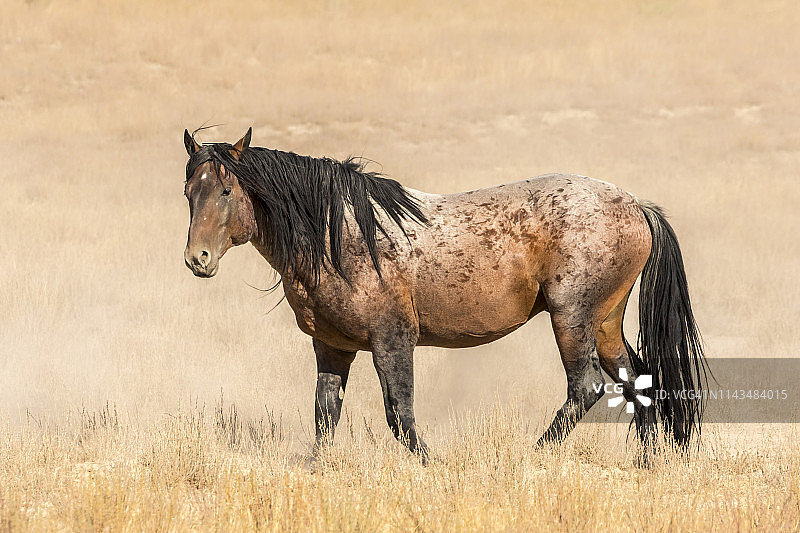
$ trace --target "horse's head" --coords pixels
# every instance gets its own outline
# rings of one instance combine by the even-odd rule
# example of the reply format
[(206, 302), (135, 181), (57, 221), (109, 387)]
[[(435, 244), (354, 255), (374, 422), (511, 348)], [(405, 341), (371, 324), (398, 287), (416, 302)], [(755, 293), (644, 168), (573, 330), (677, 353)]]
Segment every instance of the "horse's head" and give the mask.
[[(241, 186), (236, 176), (219, 163), (210, 159), (203, 161), (187, 174), (185, 193), (189, 203), (190, 213), (190, 223), (184, 256), (186, 265), (196, 276), (205, 278), (214, 276), (217, 272), (219, 259), (233, 246), (244, 244), (254, 236), (256, 229), (251, 198)], [(251, 135), (250, 129), (243, 138), (230, 148), (230, 154), (236, 160), (249, 146)], [(184, 142), (190, 158), (201, 151), (210, 149), (197, 144), (190, 133), (184, 132)]]

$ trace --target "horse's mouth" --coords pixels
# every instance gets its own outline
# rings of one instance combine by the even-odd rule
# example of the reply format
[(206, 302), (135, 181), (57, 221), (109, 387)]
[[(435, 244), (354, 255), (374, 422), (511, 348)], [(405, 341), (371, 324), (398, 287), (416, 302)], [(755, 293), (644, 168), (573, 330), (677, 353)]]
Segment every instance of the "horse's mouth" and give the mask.
[(217, 267), (214, 267), (213, 269), (209, 271), (201, 270), (192, 270), (194, 275), (197, 277), (202, 278), (210, 278), (216, 275), (217, 271)]
[(211, 265), (201, 266), (203, 265), (192, 264), (187, 261), (186, 260), (185, 264), (192, 272), (196, 277), (203, 278), (210, 278), (216, 275), (218, 268), (218, 263)]

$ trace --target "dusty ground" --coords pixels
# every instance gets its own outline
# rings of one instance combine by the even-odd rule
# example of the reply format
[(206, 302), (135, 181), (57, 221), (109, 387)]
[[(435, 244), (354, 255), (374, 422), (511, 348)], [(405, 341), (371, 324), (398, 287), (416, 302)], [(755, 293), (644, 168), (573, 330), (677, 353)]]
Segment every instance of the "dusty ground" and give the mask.
[[(257, 527), (276, 530), (464, 530), (552, 528), (569, 530), (800, 529), (800, 457), (795, 426), (710, 427), (701, 450), (688, 464), (670, 454), (650, 472), (635, 469), (623, 426), (585, 424), (558, 450), (536, 452), (530, 445), (563, 397), (565, 380), (545, 315), (503, 340), (471, 351), (417, 350), (417, 415), (440, 459), (424, 469), (401, 451), (384, 427), (378, 381), (366, 354), (356, 359), (337, 445), (313, 473), (303, 466), (310, 448), (314, 363), (309, 340), (297, 330), (286, 303), (265, 314), (277, 300), (251, 288), (271, 285), (273, 273), (250, 247), (230, 251), (214, 280), (196, 280), (182, 264), (188, 213), (182, 193), (185, 156), (180, 135), (206, 122), (223, 124), (200, 138), (233, 141), (253, 124), (254, 144), (322, 156), (362, 155), (378, 162), (385, 173), (414, 188), (435, 192), (466, 190), (560, 170), (606, 179), (668, 208), (682, 244), (695, 309), (710, 357), (793, 357), (798, 354), (800, 173), (800, 10), (791, 2), (674, 2), (492, 3), (488, 6), (415, 2), (377, 7), (354, 1), (219, 4), (200, 2), (10, 2), (0, 10), (0, 210), (4, 221), (0, 236), (0, 529), (207, 530)], [(636, 335), (635, 313), (629, 313), (629, 339)]]

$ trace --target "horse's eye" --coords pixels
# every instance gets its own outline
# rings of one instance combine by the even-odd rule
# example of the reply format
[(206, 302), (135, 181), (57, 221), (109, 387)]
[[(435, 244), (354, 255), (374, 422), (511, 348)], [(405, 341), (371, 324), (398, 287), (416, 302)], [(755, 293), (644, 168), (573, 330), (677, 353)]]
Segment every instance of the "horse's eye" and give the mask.
[(227, 187), (225, 187), (222, 193), (223, 196), (229, 196), (231, 193), (231, 188)]

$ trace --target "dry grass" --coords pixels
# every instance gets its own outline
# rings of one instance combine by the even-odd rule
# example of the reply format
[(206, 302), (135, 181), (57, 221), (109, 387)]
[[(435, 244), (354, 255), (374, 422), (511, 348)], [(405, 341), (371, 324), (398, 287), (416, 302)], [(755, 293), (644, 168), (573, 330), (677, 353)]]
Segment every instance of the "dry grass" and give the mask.
[(5, 438), (0, 466), (0, 528), (157, 531), (162, 530), (384, 531), (434, 531), (507, 529), (524, 531), (550, 529), (579, 531), (722, 530), (797, 530), (800, 464), (796, 433), (764, 442), (766, 449), (704, 450), (689, 461), (672, 452), (665, 452), (650, 471), (634, 468), (621, 434), (587, 426), (565, 446), (536, 452), (526, 415), (506, 407), (496, 407), (461, 416), (444, 439), (439, 440), (434, 463), (425, 467), (381, 431), (372, 421), (347, 419), (342, 423), (343, 444), (330, 449), (312, 466), (306, 456), (295, 454), (278, 421), (268, 415), (242, 421), (228, 407), (212, 414), (198, 405), (169, 416), (143, 433), (119, 421), (112, 409), (81, 416), (81, 426), (41, 427), (32, 420)]
[(0, 141), (3, 227), (0, 231), (0, 529), (195, 530), (260, 528), (278, 530), (528, 530), (800, 529), (800, 457), (795, 426), (710, 427), (703, 449), (688, 463), (669, 453), (650, 471), (636, 470), (623, 427), (585, 424), (558, 450), (534, 451), (531, 444), (563, 396), (565, 381), (545, 316), (507, 338), (476, 350), (419, 349), (417, 410), (438, 460), (424, 469), (392, 442), (383, 422), (379, 387), (368, 357), (356, 358), (338, 442), (312, 473), (307, 467), (315, 374), (309, 341), (297, 330), (286, 304), (264, 316), (275, 300), (246, 287), (270, 285), (272, 273), (251, 248), (230, 251), (213, 281), (196, 280), (182, 264), (188, 210), (181, 195), (183, 169), (182, 131), (208, 121), (226, 123), (203, 138), (233, 140), (253, 123), (255, 143), (319, 156), (363, 155), (380, 162), (385, 172), (416, 188), (437, 192), (469, 189), (551, 171), (568, 171), (604, 178), (668, 208), (683, 245), (696, 311), (711, 357), (786, 357), (798, 354), (800, 188), (800, 70), (800, 11), (790, 2), (617, 2), (472, 4), (407, 2), (380, 6), (354, 1), (241, 4), (9, 0), (0, 11)]

